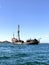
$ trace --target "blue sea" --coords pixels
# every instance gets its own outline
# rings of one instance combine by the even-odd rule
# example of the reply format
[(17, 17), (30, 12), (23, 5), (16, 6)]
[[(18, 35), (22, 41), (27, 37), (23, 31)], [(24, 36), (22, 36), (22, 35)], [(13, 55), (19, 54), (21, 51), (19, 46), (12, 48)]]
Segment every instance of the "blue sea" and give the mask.
[(48, 43), (44, 44), (32, 45), (24, 45), (26, 44), (20, 45), (9, 43), (0, 43), (0, 65), (49, 65), (49, 44)]

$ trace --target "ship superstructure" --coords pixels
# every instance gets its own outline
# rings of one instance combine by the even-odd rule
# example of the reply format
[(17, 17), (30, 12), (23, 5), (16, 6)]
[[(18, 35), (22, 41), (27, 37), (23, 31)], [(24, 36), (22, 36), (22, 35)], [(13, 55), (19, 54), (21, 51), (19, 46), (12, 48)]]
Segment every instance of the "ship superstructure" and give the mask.
[(39, 42), (39, 40), (35, 39), (28, 39), (26, 42), (26, 44), (38, 44)]
[(12, 43), (15, 43), (17, 41), (17, 37), (16, 39), (13, 33)]

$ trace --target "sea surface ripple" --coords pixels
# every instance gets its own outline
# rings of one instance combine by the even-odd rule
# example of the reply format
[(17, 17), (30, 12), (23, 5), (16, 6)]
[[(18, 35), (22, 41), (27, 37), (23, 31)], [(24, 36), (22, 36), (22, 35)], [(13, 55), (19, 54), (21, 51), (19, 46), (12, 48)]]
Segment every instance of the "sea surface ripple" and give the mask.
[(44, 44), (32, 45), (27, 45), (23, 44), (22, 46), (22, 44), (20, 45), (9, 43), (0, 43), (0, 65), (49, 65), (49, 44), (48, 43)]

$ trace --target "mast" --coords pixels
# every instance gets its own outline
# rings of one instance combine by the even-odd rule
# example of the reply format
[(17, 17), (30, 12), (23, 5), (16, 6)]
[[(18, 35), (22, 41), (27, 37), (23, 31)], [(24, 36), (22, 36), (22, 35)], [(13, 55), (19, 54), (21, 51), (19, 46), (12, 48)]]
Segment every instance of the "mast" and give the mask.
[(18, 25), (18, 40), (20, 40), (20, 25)]

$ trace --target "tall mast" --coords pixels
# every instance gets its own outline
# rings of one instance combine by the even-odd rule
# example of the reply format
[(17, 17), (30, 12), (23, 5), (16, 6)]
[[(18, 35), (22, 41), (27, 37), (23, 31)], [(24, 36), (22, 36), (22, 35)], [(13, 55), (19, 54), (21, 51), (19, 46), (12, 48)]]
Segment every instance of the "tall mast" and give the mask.
[(20, 40), (20, 25), (18, 25), (18, 40)]

